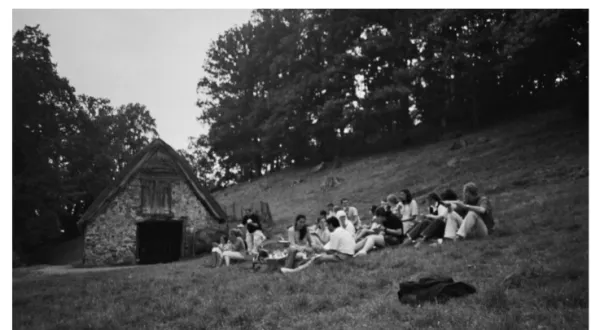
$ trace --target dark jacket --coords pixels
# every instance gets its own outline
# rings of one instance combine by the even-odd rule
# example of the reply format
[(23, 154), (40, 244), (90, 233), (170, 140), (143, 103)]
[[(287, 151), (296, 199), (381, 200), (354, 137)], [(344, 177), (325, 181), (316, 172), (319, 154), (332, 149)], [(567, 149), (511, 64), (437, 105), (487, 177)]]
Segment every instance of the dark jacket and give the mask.
[(400, 283), (400, 289), (398, 292), (398, 296), (401, 303), (405, 304), (416, 305), (425, 302), (434, 302), (443, 303), (453, 297), (459, 297), (475, 293), (476, 289), (471, 285), (461, 282), (454, 282), (452, 278), (448, 277), (441, 277), (435, 276), (422, 278), (417, 282), (404, 282)]
[[(242, 224), (246, 226), (247, 230), (249, 233), (253, 233), (257, 230), (261, 230), (262, 228), (260, 222), (260, 220), (257, 214), (252, 214), (248, 215), (245, 215), (243, 218)], [(247, 219), (251, 219), (253, 223), (247, 224), (247, 223)]]

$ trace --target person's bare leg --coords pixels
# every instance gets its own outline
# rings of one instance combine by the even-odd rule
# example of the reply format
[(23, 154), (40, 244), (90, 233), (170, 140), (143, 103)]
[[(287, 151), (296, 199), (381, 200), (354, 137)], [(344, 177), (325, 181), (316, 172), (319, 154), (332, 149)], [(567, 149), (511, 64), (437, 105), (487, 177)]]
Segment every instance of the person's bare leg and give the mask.
[(381, 235), (372, 235), (368, 236), (364, 246), (363, 247), (360, 251), (355, 254), (355, 256), (362, 256), (367, 254), (369, 250), (376, 246), (382, 247), (386, 245), (385, 244), (384, 237)]
[(291, 273), (298, 272), (307, 268), (314, 264), (318, 265), (319, 264), (333, 262), (339, 262), (342, 260), (341, 259), (334, 255), (326, 254), (322, 254), (300, 266), (294, 269), (285, 268), (281, 268), (281, 272), (284, 273)]
[(338, 256), (328, 254), (322, 255), (312, 261), (316, 264), (328, 263), (333, 262), (338, 262), (342, 260), (337, 257)]
[(294, 269), (285, 267), (284, 267), (279, 270), (283, 273), (289, 273), (298, 272), (302, 270), (307, 268), (313, 264), (315, 260), (311, 260), (307, 262)]
[(365, 229), (363, 229), (356, 235), (356, 239), (355, 240), (357, 241), (363, 238), (368, 235), (369, 231), (370, 232), (369, 230), (364, 228)]
[(360, 251), (365, 245), (366, 242), (368, 238), (366, 237), (360, 241), (356, 243), (354, 250), (356, 252)]

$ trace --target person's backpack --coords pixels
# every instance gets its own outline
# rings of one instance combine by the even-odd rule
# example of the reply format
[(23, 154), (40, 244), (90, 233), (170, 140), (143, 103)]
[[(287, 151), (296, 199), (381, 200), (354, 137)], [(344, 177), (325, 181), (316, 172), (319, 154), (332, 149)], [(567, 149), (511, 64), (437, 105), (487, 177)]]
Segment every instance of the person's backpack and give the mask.
[(427, 277), (419, 279), (419, 281), (410, 281), (400, 283), (400, 289), (398, 292), (398, 296), (401, 303), (405, 304), (416, 305), (425, 302), (436, 302), (443, 303), (454, 297), (459, 297), (475, 293), (477, 289), (471, 285), (461, 282), (454, 282), (452, 278), (448, 277), (435, 277)]

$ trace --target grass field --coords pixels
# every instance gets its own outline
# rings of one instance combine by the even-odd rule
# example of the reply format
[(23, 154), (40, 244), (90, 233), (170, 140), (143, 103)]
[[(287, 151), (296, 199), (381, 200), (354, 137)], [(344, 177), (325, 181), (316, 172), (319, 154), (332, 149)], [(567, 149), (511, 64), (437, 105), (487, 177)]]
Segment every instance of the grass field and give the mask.
[[(288, 275), (254, 273), (246, 267), (238, 266), (216, 270), (204, 267), (206, 261), (201, 259), (98, 273), (34, 276), (20, 270), (13, 272), (13, 329), (383, 329), (588, 329), (588, 131), (561, 112), (551, 112), (465, 137), (472, 142), (463, 150), (449, 151), (451, 140), (397, 153), (385, 154), (349, 162), (337, 170), (313, 174), (306, 170), (292, 170), (225, 190), (216, 196), (222, 203), (241, 200), (264, 200), (269, 203), (277, 224), (276, 231), (284, 230), (298, 212), (313, 218), (326, 203), (347, 196), (362, 212), (387, 194), (405, 188), (423, 195), (434, 189), (452, 187), (459, 192), (463, 183), (474, 180), (492, 201), (500, 228), (495, 235), (479, 241), (469, 241), (436, 247), (385, 249), (343, 264), (311, 268), (301, 273)], [(398, 283), (429, 274), (443, 274), (476, 286), (478, 293), (443, 304), (426, 304), (416, 308), (400, 304), (397, 297)], [(346, 181), (330, 192), (322, 193), (320, 186), (325, 175), (341, 177)], [(477, 143), (480, 136), (489, 137), (489, 142)], [(456, 166), (446, 165), (451, 158), (457, 158)], [(292, 188), (291, 182), (298, 179), (305, 180)]]

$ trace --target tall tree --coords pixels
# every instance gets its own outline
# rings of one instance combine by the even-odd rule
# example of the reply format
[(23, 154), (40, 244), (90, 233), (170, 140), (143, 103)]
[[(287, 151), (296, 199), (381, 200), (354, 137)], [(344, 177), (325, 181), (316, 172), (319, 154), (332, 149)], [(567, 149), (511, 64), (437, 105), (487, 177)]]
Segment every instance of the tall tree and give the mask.
[(205, 68), (207, 74), (199, 83), (201, 97), (198, 105), (204, 110), (200, 120), (212, 125), (208, 137), (225, 173), (236, 173), (238, 181), (311, 160), (331, 160), (343, 154), (352, 155), (366, 150), (365, 142), (381, 136), (383, 142), (395, 141), (415, 126), (417, 119), (443, 132), (453, 126), (478, 128), (493, 121), (545, 105), (552, 99), (567, 100), (574, 97), (576, 106), (586, 111), (588, 83), (588, 12), (579, 10), (264, 10), (255, 10), (251, 22), (227, 31), (211, 46)]
[(58, 215), (61, 210), (60, 206), (63, 198), (63, 188), (61, 184), (59, 164), (63, 148), (61, 134), (67, 129), (62, 123), (67, 122), (70, 115), (69, 111), (75, 103), (74, 89), (65, 78), (59, 76), (56, 70), (56, 66), (51, 60), (49, 37), (41, 31), (38, 26), (34, 27), (27, 26), (22, 30), (17, 31), (13, 38), (13, 110), (13, 226), (16, 249), (27, 249), (36, 243), (59, 235)]
[(190, 137), (190, 141), (187, 150), (182, 149), (178, 151), (189, 163), (192, 167), (194, 173), (202, 184), (211, 190), (217, 187), (216, 177), (215, 175), (216, 159), (212, 151), (209, 142), (208, 136), (201, 134), (198, 138)]

